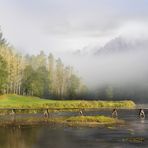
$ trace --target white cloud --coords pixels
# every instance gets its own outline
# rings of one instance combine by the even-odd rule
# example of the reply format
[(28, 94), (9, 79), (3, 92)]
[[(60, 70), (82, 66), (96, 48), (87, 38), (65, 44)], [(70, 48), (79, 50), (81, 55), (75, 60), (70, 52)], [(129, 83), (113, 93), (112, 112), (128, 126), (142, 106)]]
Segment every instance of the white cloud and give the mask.
[(63, 51), (71, 50), (80, 49), (87, 46), (94, 46), (98, 44), (102, 45), (110, 39), (122, 34), (124, 35), (131, 36), (131, 37), (137, 35), (143, 37), (143, 33), (139, 32), (144, 32), (146, 37), (147, 31), (146, 31), (147, 22), (146, 24), (148, 11), (145, 1), (139, 3), (138, 0), (131, 1), (125, 0), (124, 3), (120, 0), (109, 0), (111, 1), (104, 0), (103, 2), (100, 0), (88, 1), (90, 0), (77, 0), (73, 1), (61, 0), (53, 0), (55, 1), (47, 0), (40, 1), (34, 0), (21, 0), (23, 1), (15, 0), (11, 1), (7, 0), (0, 0), (0, 24), (5, 36), (9, 42), (19, 49), (28, 52), (35, 52), (41, 50), (57, 52), (62, 50)]
[(119, 27), (118, 34), (119, 34), (127, 38), (134, 38), (132, 39), (139, 38), (148, 38), (148, 32), (147, 28), (148, 24), (148, 21), (141, 21), (143, 22), (137, 21), (128, 21), (130, 22), (125, 22), (125, 25), (124, 23), (120, 29)]

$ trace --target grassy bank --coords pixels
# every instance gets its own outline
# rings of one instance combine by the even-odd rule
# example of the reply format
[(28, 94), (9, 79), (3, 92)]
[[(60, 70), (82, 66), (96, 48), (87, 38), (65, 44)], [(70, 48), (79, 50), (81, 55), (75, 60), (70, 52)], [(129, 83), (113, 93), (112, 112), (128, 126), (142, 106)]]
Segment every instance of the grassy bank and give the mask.
[(70, 117), (66, 119), (65, 119), (61, 122), (66, 125), (73, 126), (82, 126), (93, 127), (105, 125), (110, 125), (119, 124), (123, 124), (124, 122), (125, 121), (121, 120), (118, 119), (105, 116), (77, 116), (73, 117)]
[(29, 118), (13, 120), (9, 119), (10, 120), (1, 120), (0, 122), (0, 126), (15, 126), (32, 125), (50, 125), (48, 124), (64, 126), (81, 127), (94, 127), (108, 125), (123, 124), (124, 122), (125, 121), (121, 120), (118, 119), (105, 116), (74, 116), (72, 117), (66, 117), (48, 118)]
[(21, 96), (17, 95), (4, 95), (0, 96), (0, 108), (18, 108), (16, 109), (23, 108), (40, 109), (46, 108), (59, 109), (66, 109), (70, 108), (72, 109), (76, 108), (80, 109), (85, 108), (85, 109), (94, 108), (108, 107), (125, 108), (131, 108), (135, 107), (135, 103), (134, 102), (129, 100), (123, 101), (91, 101), (73, 100), (66, 100), (62, 101), (52, 100), (43, 99), (36, 97)]

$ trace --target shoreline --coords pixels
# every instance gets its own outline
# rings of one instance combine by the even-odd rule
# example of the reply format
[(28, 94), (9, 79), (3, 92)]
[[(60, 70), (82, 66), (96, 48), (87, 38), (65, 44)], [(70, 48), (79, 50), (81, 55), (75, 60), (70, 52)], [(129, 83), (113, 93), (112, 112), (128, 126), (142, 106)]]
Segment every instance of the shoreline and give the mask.
[(115, 118), (114, 118), (107, 116), (73, 116), (69, 117), (64, 117), (46, 118), (41, 117), (39, 118), (34, 118), (18, 119), (14, 119), (16, 118), (9, 120), (1, 120), (0, 123), (0, 127), (19, 126), (33, 126), (50, 125), (66, 126), (75, 127), (99, 127), (111, 125), (122, 125), (126, 123), (124, 122), (126, 121)]

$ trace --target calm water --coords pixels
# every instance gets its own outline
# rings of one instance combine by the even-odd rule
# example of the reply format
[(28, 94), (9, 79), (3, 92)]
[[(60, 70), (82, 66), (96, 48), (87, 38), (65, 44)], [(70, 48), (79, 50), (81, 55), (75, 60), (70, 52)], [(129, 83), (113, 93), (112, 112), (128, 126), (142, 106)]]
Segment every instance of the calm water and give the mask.
[[(141, 120), (137, 118), (137, 111), (135, 110), (120, 110), (119, 112), (118, 110), (119, 116), (119, 118), (124, 119), (129, 123), (125, 126), (111, 127), (105, 128), (77, 128), (49, 126), (42, 126), (32, 127), (30, 126), (18, 128), (14, 127), (0, 128), (0, 148), (110, 148), (130, 148), (143, 147), (147, 148), (148, 146), (148, 119), (147, 121), (148, 112), (145, 112), (147, 116), (146, 116), (145, 120)], [(110, 115), (110, 111), (91, 111), (93, 112), (88, 112), (84, 114), (94, 115), (99, 114)], [(139, 138), (144, 140), (140, 141), (142, 140), (134, 141), (129, 141), (130, 138)], [(70, 115), (67, 113), (58, 113), (57, 116), (68, 115)], [(73, 115), (77, 115), (77, 113), (73, 113)]]

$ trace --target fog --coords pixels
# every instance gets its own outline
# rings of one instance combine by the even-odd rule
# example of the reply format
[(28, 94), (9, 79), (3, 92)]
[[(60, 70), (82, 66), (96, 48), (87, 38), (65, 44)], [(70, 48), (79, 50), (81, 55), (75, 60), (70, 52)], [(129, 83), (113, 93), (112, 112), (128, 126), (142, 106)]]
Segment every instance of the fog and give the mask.
[[(66, 53), (62, 55), (61, 56), (61, 57), (65, 64), (72, 65), (80, 77), (90, 90), (98, 90), (104, 87), (105, 86), (111, 86), (115, 88), (124, 88), (124, 91), (130, 89), (128, 90), (132, 91), (132, 97), (138, 97), (134, 93), (138, 90), (140, 94), (144, 91), (148, 90), (148, 65), (147, 67), (148, 59), (147, 40), (137, 40), (133, 42), (129, 41), (128, 42), (121, 38), (122, 39), (119, 38), (112, 40), (105, 45), (104, 47), (98, 48), (96, 47), (87, 51), (87, 49), (73, 53)], [(144, 96), (144, 98), (146, 97), (148, 96)]]
[(142, 91), (148, 92), (148, 83), (147, 77), (148, 73), (147, 63), (148, 61), (147, 57), (148, 53), (148, 33), (147, 29), (148, 23), (148, 1), (130, 0), (103, 0), (105, 1), (97, 0), (92, 1), (88, 0), (77, 0), (73, 1), (61, 0), (55, 0), (53, 1), (49, 0), (37, 1), (33, 0), (29, 1), (24, 0), (20, 1), (16, 0), (12, 1), (6, 0), (0, 0), (0, 27), (7, 41), (18, 51), (23, 54), (38, 54), (42, 49), (46, 54), (53, 53), (56, 58), (60, 57), (65, 65), (73, 66), (75, 71), (90, 90), (98, 90), (104, 87), (110, 86), (116, 88), (122, 88), (122, 93), (126, 90), (130, 90), (130, 95), (127, 97), (137, 97), (136, 92), (140, 91), (139, 95), (142, 94), (146, 97), (148, 97), (148, 93), (146, 95)]
[(65, 63), (73, 66), (88, 85), (90, 87), (95, 87), (99, 85), (101, 85), (105, 83), (118, 84), (126, 84), (144, 82), (146, 77), (147, 77), (148, 71), (147, 63), (148, 61), (147, 54), (148, 56), (148, 50), (146, 49), (140, 49), (138, 50), (134, 49), (130, 49), (132, 50), (124, 51), (125, 52), (120, 51), (116, 53), (112, 53), (96, 54), (89, 53), (85, 54), (68, 54), (62, 55), (62, 58)]

